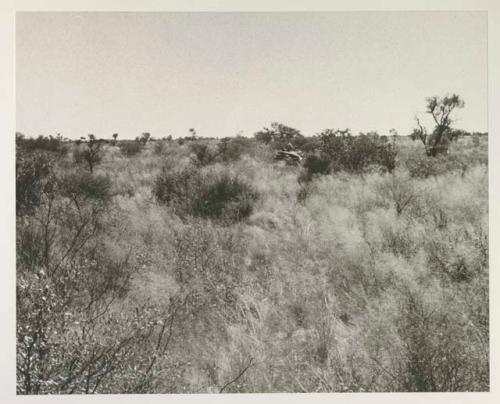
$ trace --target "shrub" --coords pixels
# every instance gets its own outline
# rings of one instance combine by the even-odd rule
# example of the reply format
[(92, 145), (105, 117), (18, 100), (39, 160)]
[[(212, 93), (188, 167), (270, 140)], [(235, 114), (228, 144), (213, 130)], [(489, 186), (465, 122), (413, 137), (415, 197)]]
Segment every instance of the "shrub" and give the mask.
[(258, 197), (257, 193), (247, 184), (238, 178), (226, 173), (217, 173), (213, 172), (203, 173), (192, 167), (188, 167), (179, 171), (172, 171), (165, 167), (155, 180), (153, 192), (157, 200), (172, 207), (180, 216), (192, 216), (211, 219), (228, 224), (243, 220), (252, 213), (253, 206)]
[(40, 134), (37, 138), (26, 138), (22, 133), (16, 133), (16, 146), (25, 150), (31, 152), (36, 150), (41, 151), (53, 152), (58, 154), (63, 155), (67, 153), (67, 149), (64, 145), (60, 134), (56, 137), (50, 136), (46, 137)]
[(167, 141), (165, 140), (159, 140), (158, 142), (157, 140), (154, 144), (153, 150), (156, 155), (162, 155), (165, 151), (167, 148)]
[(134, 141), (124, 141), (119, 144), (120, 151), (121, 151), (124, 156), (130, 157), (134, 156), (141, 152), (143, 148), (143, 146), (140, 142)]
[(52, 192), (54, 184), (54, 161), (46, 153), (38, 152), (28, 154), (18, 149), (16, 159), (16, 211), (17, 215), (22, 215), (30, 211), (41, 203), (42, 194)]
[(407, 210), (411, 208), (414, 203), (415, 205), (420, 197), (420, 192), (418, 184), (414, 181), (412, 181), (407, 172), (400, 172), (399, 170), (387, 176), (378, 184), (377, 183), (376, 191), (381, 199), (388, 202), (388, 204), (393, 206), (398, 217), (401, 215)]
[(192, 159), (194, 164), (198, 166), (206, 166), (215, 163), (218, 154), (216, 150), (212, 149), (209, 144), (198, 141), (194, 141), (189, 144), (189, 148), (191, 152), (194, 156)]
[(398, 380), (401, 384), (400, 389), (405, 391), (481, 391), (488, 383), (488, 372), (487, 357), (475, 347), (474, 334), (459, 308), (455, 307), (456, 303), (453, 299), (447, 298), (432, 304), (410, 292), (406, 298), (400, 312), (401, 316), (397, 323), (397, 329), (406, 349), (406, 359), (399, 365)]
[(197, 216), (215, 219), (222, 218), (230, 222), (235, 222), (240, 221), (248, 217), (252, 212), (254, 203), (257, 198), (257, 194), (244, 182), (237, 178), (224, 173), (213, 178), (211, 180), (201, 194), (201, 198), (195, 202), (193, 213)]
[(321, 146), (321, 150), (331, 161), (331, 166), (334, 171), (340, 171), (361, 172), (368, 167), (372, 165), (380, 165), (390, 172), (395, 168), (397, 150), (394, 142), (390, 142), (387, 138), (382, 137), (375, 133), (363, 134), (362, 133), (358, 136), (352, 136), (348, 130), (342, 131), (327, 129), (320, 134)]
[(90, 199), (107, 202), (111, 199), (111, 182), (108, 176), (100, 175), (96, 175), (94, 176), (86, 172), (79, 173), (75, 172), (63, 176), (59, 181), (61, 195), (73, 199), (80, 198), (85, 200)]
[(93, 173), (94, 167), (102, 161), (102, 152), (101, 147), (104, 142), (101, 140), (97, 140), (94, 135), (90, 134), (88, 137), (88, 140), (82, 149), (79, 145), (73, 152), (73, 158), (76, 164), (80, 164), (86, 162), (88, 166), (90, 173)]
[(151, 141), (151, 136), (149, 132), (144, 132), (143, 134), (142, 132), (140, 139), (139, 137), (139, 142), (141, 142), (144, 146), (150, 139)]
[(225, 138), (220, 141), (217, 145), (220, 159), (225, 162), (230, 162), (239, 160), (242, 155), (251, 153), (254, 143), (251, 139), (246, 138), (242, 136), (238, 136), (234, 138)]
[(429, 157), (425, 155), (417, 154), (412, 154), (406, 159), (405, 164), (411, 176), (419, 178), (424, 178), (441, 175), (449, 172), (458, 171), (463, 173), (467, 170), (469, 163), (466, 158), (456, 155), (451, 156), (447, 155), (439, 154), (434, 157)]
[(311, 154), (306, 156), (305, 160), (303, 164), (303, 171), (299, 177), (299, 182), (310, 182), (315, 175), (328, 175), (331, 171), (331, 161), (329, 157), (323, 153), (317, 154)]

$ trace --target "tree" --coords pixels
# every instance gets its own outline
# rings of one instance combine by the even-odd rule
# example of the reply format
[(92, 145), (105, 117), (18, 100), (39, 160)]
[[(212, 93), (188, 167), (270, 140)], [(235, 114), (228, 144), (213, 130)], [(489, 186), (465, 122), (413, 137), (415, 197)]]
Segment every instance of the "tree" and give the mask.
[(269, 144), (273, 144), (276, 148), (280, 148), (284, 146), (289, 143), (293, 144), (298, 140), (304, 138), (300, 131), (296, 129), (277, 122), (272, 122), (269, 128), (265, 127), (264, 129), (254, 134), (255, 139), (262, 143)]
[(113, 139), (113, 144), (116, 144), (117, 142), (118, 133), (115, 133), (112, 135)]
[(194, 128), (190, 128), (189, 131), (191, 135), (190, 138), (190, 140), (196, 140), (197, 133), (195, 129)]
[(151, 136), (149, 132), (143, 132), (140, 138), (140, 142), (144, 145), (150, 140)]
[(83, 158), (88, 164), (90, 173), (93, 173), (94, 166), (101, 162), (102, 158), (101, 147), (101, 141), (97, 140), (93, 134), (89, 134), (88, 137), (89, 139), (87, 143), (87, 149), (83, 153)]
[(435, 127), (432, 133), (428, 134), (427, 130), (421, 123), (418, 117), (415, 117), (418, 127), (414, 129), (411, 135), (412, 140), (420, 139), (425, 146), (426, 154), (433, 157), (439, 154), (447, 154), (450, 141), (454, 139), (454, 133), (451, 127), (453, 120), (451, 117), (452, 112), (456, 109), (464, 107), (465, 103), (458, 95), (454, 94), (450, 96), (445, 96), (440, 98), (435, 96), (426, 99), (426, 112), (431, 115), (435, 123)]

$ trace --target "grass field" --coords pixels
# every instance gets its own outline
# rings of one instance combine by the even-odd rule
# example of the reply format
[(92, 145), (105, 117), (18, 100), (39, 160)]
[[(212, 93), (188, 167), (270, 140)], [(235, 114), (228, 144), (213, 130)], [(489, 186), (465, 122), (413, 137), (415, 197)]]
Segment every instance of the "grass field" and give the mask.
[[(108, 143), (100, 149), (102, 158), (91, 174), (76, 150), (86, 145), (65, 144), (66, 153), (17, 150), (18, 165), (24, 167), (28, 189), (40, 191), (17, 219), (17, 377), (19, 394), (69, 393), (342, 392), (379, 391), (489, 391), (488, 200), (487, 136), (459, 138), (446, 156), (426, 157), (422, 144), (403, 137), (396, 138), (396, 168), (389, 173), (375, 168), (355, 173), (340, 170), (299, 182), (305, 168), (273, 161), (273, 149), (252, 139), (242, 143), (242, 151), (230, 158), (195, 159), (191, 142), (150, 141), (128, 156), (122, 147)], [(217, 150), (217, 140), (197, 140), (212, 150)], [(35, 162), (34, 155), (48, 156)]]

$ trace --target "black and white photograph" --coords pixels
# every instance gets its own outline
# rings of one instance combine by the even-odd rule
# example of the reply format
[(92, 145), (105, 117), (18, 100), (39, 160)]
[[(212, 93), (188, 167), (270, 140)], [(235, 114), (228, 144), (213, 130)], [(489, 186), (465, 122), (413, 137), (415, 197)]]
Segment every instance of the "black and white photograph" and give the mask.
[(490, 225), (488, 87), (488, 11), (481, 7), (464, 10), (405, 10), (143, 11), (118, 8), (113, 11), (35, 9), (15, 11), (15, 131), (9, 132), (15, 161), (15, 249), (15, 286), (15, 309), (15, 340), (11, 337), (8, 350), (15, 353), (15, 396), (134, 394), (186, 395), (252, 393), (399, 393), (490, 392), (492, 365), (490, 354)]

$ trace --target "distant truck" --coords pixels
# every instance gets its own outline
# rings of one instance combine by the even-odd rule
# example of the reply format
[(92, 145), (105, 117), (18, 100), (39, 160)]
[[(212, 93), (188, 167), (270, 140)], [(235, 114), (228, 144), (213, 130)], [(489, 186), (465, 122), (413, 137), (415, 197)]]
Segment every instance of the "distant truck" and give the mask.
[(304, 157), (303, 158), (302, 152), (298, 151), (281, 150), (276, 152), (275, 157), (274, 155), (275, 160), (284, 160), (287, 164), (294, 165), (299, 165), (302, 161)]
[(299, 165), (302, 161), (304, 157), (302, 152), (295, 149), (291, 143), (288, 143), (283, 149), (276, 152), (275, 156), (275, 160), (284, 160), (287, 164), (292, 165)]

